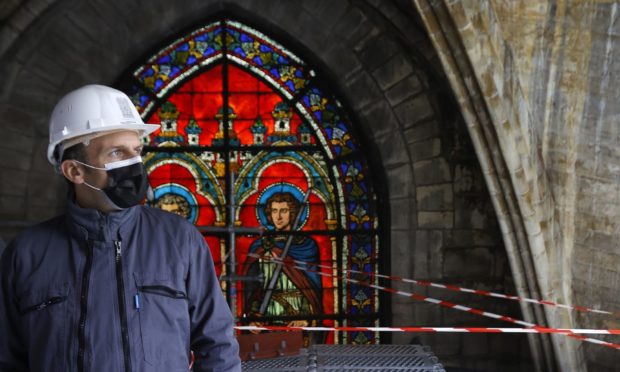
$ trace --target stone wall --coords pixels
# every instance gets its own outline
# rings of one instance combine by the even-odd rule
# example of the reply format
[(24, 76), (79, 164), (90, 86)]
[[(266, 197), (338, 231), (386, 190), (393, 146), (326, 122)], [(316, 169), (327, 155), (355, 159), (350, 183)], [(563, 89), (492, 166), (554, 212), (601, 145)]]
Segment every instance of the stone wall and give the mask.
[[(509, 227), (504, 234), (505, 244), (516, 248), (508, 250), (516, 279), (522, 274), (523, 291), (537, 291), (548, 300), (618, 310), (620, 251), (615, 243), (618, 237), (618, 153), (614, 149), (618, 147), (616, 73), (617, 68), (612, 62), (617, 55), (618, 7), (617, 2), (581, 1), (491, 1), (415, 1), (420, 12), (462, 109), (483, 167), (498, 160), (505, 163), (502, 173), (484, 172), (489, 185), (506, 185), (499, 194), (491, 193), (501, 224)], [(552, 337), (559, 368), (566, 370), (614, 370), (620, 360), (613, 350), (589, 343), (570, 341), (562, 337)], [(547, 320), (551, 326), (571, 328), (615, 328), (619, 323), (613, 318), (548, 309), (544, 314), (533, 314), (533, 318)], [(515, 215), (519, 216), (522, 227), (510, 224)], [(514, 203), (502, 204), (507, 195), (513, 195)]]

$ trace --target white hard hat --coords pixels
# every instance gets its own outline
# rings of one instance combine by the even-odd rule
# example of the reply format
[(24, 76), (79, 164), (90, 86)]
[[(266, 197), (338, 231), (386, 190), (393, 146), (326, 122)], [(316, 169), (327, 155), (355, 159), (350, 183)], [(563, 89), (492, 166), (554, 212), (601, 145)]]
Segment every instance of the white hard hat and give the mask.
[[(57, 159), (56, 155), (61, 157), (65, 149), (81, 142), (87, 142), (95, 137), (107, 134), (114, 131), (129, 130), (137, 131), (141, 137), (147, 135), (160, 128), (160, 124), (145, 124), (138, 113), (133, 103), (125, 93), (109, 87), (100, 85), (87, 85), (65, 95), (54, 108), (49, 123), (49, 131), (50, 139), (47, 154), (48, 159), (53, 166), (58, 166), (61, 159)], [(61, 150), (55, 154), (55, 148), (61, 144)]]

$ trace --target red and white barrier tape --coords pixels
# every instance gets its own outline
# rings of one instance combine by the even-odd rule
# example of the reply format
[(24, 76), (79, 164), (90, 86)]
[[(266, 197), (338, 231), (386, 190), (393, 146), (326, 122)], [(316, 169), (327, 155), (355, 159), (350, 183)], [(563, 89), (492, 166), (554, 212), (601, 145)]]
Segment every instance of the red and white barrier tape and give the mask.
[[(509, 295), (493, 292), (473, 289), (452, 285), (418, 280), (380, 274), (371, 273), (355, 270), (338, 270), (344, 273), (348, 273), (366, 275), (372, 277), (380, 278), (419, 285), (444, 289), (454, 291), (474, 294), (484, 296), (511, 300), (561, 308), (583, 312), (587, 312), (611, 315), (616, 317), (620, 317), (620, 312), (614, 312), (574, 305), (568, 305), (545, 300), (527, 298), (514, 295)], [(315, 264), (312, 266), (333, 270), (334, 266)], [(309, 263), (303, 261), (290, 259), (294, 263), (306, 265)], [(247, 256), (260, 257), (251, 253)]]
[[(344, 281), (371, 288), (384, 291), (406, 297), (412, 298), (417, 300), (436, 304), (440, 306), (491, 318), (516, 324), (533, 329), (550, 329), (536, 324), (482, 310), (460, 305), (454, 303), (425, 296), (410, 292), (402, 291), (387, 287), (373, 284), (341, 276), (310, 269), (306, 267), (297, 266), (273, 257), (263, 256), (261, 258), (286, 264), (297, 269), (317, 273), (318, 275), (332, 277), (340, 279)], [(620, 349), (620, 345), (607, 342), (582, 336), (569, 332), (564, 332), (567, 336), (584, 341), (606, 346), (616, 349)], [(303, 262), (306, 266), (309, 263)]]
[(348, 332), (353, 331), (388, 332), (402, 332), (425, 333), (433, 332), (444, 333), (528, 333), (551, 334), (585, 334), (608, 335), (620, 335), (620, 329), (609, 329), (605, 330), (595, 329), (564, 329), (546, 328), (542, 327), (538, 328), (504, 328), (482, 327), (354, 327), (350, 326), (330, 327), (316, 326), (312, 327), (284, 326), (235, 326), (236, 330), (259, 331), (342, 331)]
[(615, 349), (620, 350), (620, 345), (600, 340), (587, 338), (578, 334), (609, 334), (620, 335), (620, 329), (601, 330), (591, 329), (557, 329), (540, 327), (536, 328), (502, 328), (460, 327), (455, 328), (451, 327), (299, 327), (277, 326), (235, 326), (235, 329), (242, 331), (326, 331), (330, 332), (341, 331), (348, 332), (352, 331), (391, 332), (406, 332), (429, 333), (514, 333), (562, 334), (579, 339)]

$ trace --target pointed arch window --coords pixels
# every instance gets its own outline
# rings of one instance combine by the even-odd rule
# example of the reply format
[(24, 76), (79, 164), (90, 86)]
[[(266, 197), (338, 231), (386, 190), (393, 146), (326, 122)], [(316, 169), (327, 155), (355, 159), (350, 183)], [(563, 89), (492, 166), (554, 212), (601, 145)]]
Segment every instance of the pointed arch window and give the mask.
[[(357, 138), (350, 116), (312, 67), (284, 46), (253, 28), (231, 19), (218, 19), (166, 45), (131, 73), (127, 90), (145, 121), (161, 124), (161, 128), (145, 140), (145, 162), (153, 192), (150, 204), (182, 215), (201, 229), (212, 251), (218, 273), (230, 277), (234, 275), (256, 279), (222, 283), (240, 325), (253, 323), (363, 326), (378, 324), (379, 300), (376, 290), (338, 279), (348, 270), (362, 271), (372, 278), (377, 269), (379, 251), (376, 197), (364, 151)], [(371, 344), (378, 339), (372, 331), (324, 335), (323, 342)], [(286, 249), (288, 261), (279, 272), (271, 257), (282, 255)], [(263, 227), (262, 235), (242, 228)], [(227, 266), (234, 248), (235, 266)], [(275, 275), (272, 292), (269, 284)]]

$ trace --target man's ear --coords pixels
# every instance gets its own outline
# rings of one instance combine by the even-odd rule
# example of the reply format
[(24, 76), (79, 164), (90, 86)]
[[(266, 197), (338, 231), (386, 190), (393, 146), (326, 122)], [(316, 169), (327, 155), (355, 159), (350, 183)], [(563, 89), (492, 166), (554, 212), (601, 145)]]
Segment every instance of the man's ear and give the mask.
[(60, 164), (60, 169), (65, 178), (71, 182), (75, 184), (80, 184), (84, 182), (84, 176), (83, 170), (75, 161), (69, 160), (65, 160)]

